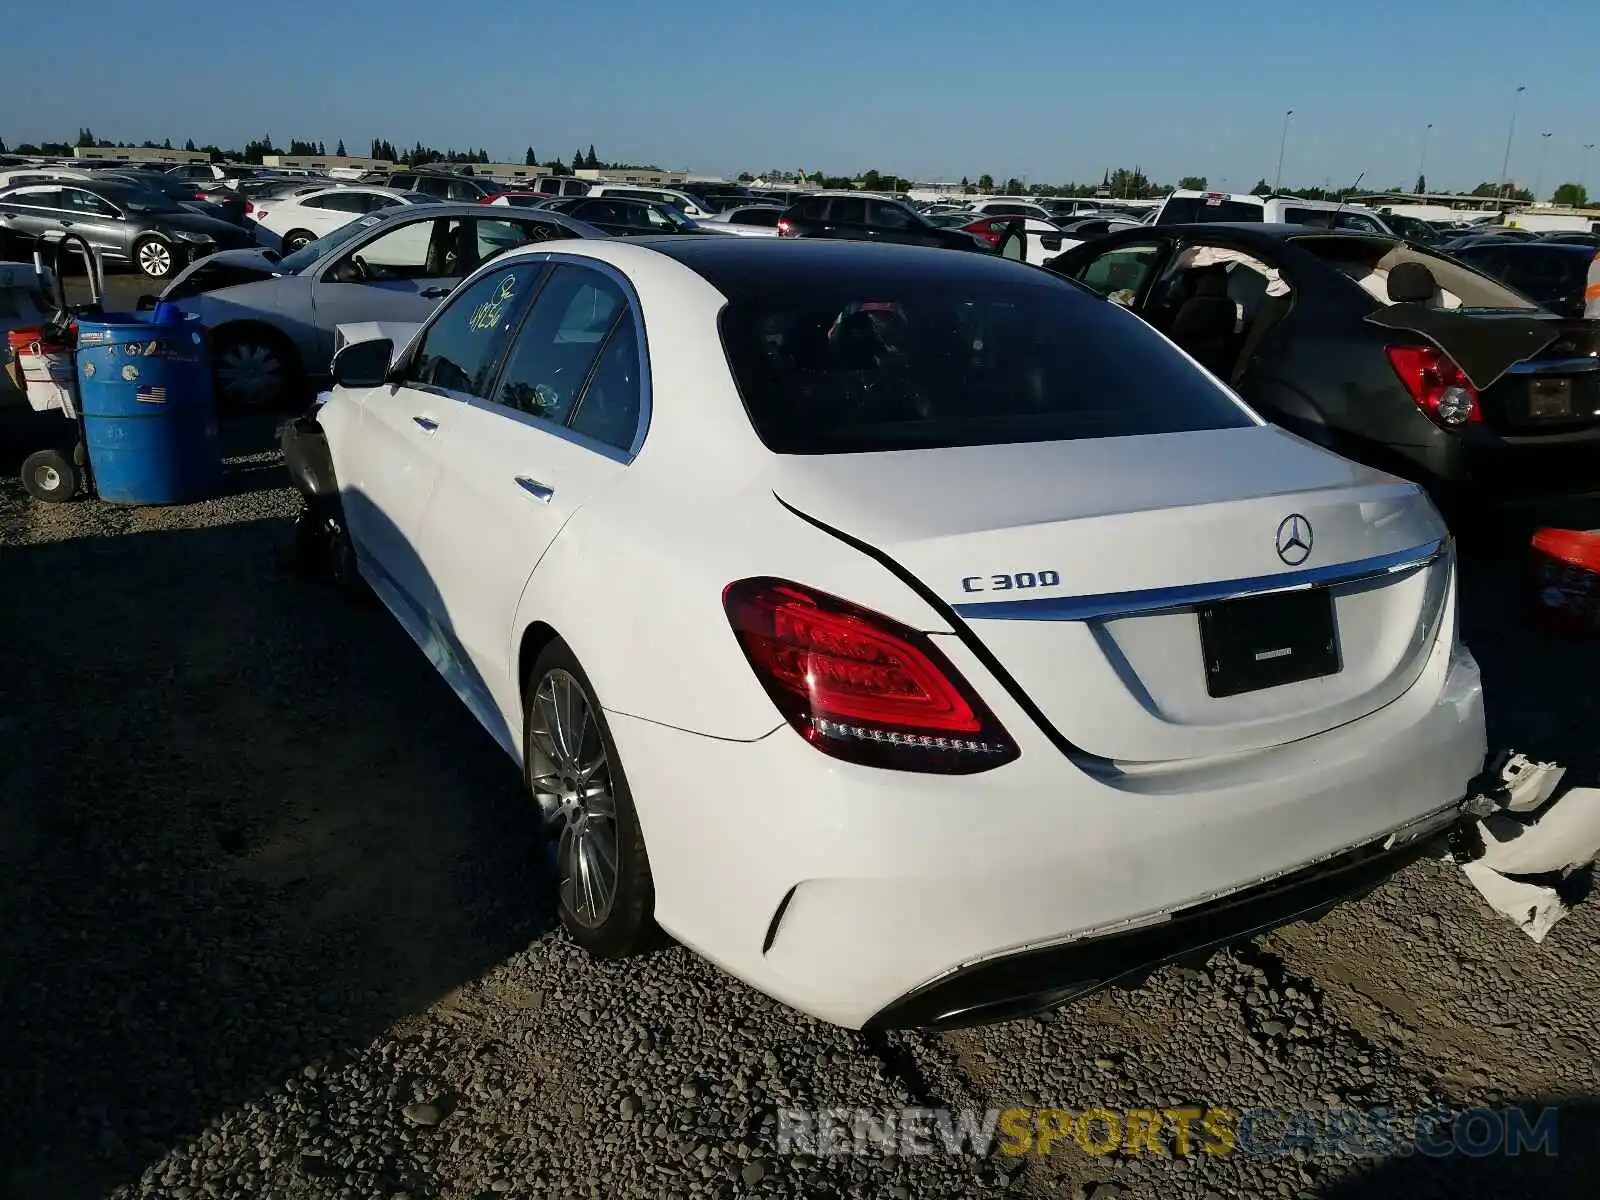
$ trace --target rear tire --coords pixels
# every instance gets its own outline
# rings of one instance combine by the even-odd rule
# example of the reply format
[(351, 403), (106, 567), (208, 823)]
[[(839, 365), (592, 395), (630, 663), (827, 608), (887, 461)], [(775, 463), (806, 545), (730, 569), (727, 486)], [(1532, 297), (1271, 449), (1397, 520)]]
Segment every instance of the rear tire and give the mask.
[(21, 471), (21, 480), (30, 497), (44, 502), (61, 503), (69, 501), (76, 495), (81, 481), (79, 472), (69, 457), (57, 450), (50, 449), (36, 452), (25, 459)]
[(282, 253), (286, 255), (297, 251), (317, 239), (316, 235), (309, 231), (301, 229), (295, 229), (284, 235), (282, 239)]
[(650, 949), (659, 936), (654, 920), (654, 886), (643, 836), (615, 744), (592, 686), (568, 646), (558, 638), (539, 654), (525, 682), (524, 757), (526, 782), (553, 842), (558, 910), (563, 924), (574, 941), (597, 958), (621, 958)]

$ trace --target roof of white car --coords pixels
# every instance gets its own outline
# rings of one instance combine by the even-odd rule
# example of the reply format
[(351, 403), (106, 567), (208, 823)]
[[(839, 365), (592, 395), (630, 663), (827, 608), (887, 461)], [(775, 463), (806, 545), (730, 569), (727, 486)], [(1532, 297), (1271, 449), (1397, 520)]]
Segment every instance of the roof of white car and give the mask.
[(356, 184), (350, 185), (318, 187), (314, 190), (303, 193), (293, 193), (289, 198), (295, 200), (303, 200), (315, 195), (334, 192), (379, 195), (402, 199), (408, 199), (413, 193), (407, 190), (371, 185)]

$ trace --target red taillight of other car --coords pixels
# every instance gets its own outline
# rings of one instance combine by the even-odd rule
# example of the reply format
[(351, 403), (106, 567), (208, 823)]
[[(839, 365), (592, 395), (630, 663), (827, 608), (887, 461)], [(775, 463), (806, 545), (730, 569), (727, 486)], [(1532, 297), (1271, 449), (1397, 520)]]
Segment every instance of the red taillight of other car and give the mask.
[(780, 219), (777, 224), (777, 232), (779, 237), (791, 237), (795, 236), (792, 224), (787, 219)]
[(981, 219), (962, 227), (964, 231), (974, 234), (982, 238), (995, 248), (999, 247), (1004, 231), (1004, 223), (995, 221), (991, 219)]
[(504, 193), (492, 193), (481, 197), (479, 203), (487, 205), (491, 204)]
[(1392, 346), (1385, 349), (1392, 367), (1415, 403), (1428, 418), (1442, 428), (1453, 429), (1481, 421), (1482, 417), (1477, 390), (1453, 360), (1439, 349), (1431, 346)]
[(794, 583), (758, 577), (732, 583), (724, 590), (724, 606), (730, 623), (756, 675), (784, 717), (811, 745), (837, 758), (883, 768), (943, 773), (973, 773), (1011, 762), (1021, 752), (997, 720), (927, 635), (882, 615)]

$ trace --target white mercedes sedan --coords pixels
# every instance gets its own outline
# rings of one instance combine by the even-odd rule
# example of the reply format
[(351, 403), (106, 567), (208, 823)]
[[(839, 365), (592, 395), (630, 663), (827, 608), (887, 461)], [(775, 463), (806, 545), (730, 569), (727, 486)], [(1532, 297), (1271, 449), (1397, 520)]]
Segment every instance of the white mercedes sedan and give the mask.
[(1418, 487), (1339, 458), (1261, 420), (1224, 386), (1135, 316), (1072, 283), (999, 257), (857, 242), (702, 237), (569, 242), (505, 253), (467, 279), (405, 345), (358, 341), (338, 354), (332, 398), (285, 436), (290, 462), (348, 582), (358, 570), (504, 752), (518, 762), (551, 837), (560, 915), (574, 941), (604, 957), (643, 949), (657, 926), (753, 986), (808, 1013), (854, 1028), (949, 1027), (1036, 1012), (1182, 957), (1324, 910), (1378, 883), (1453, 825), (1486, 753), (1480, 675), (1457, 635), (1455, 558), (1444, 524)]

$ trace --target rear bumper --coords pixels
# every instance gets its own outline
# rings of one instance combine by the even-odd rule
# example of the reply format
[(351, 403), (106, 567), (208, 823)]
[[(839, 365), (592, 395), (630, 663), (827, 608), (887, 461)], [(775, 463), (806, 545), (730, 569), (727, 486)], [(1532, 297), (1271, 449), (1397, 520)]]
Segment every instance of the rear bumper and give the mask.
[(1036, 1014), (1116, 983), (1133, 983), (1163, 964), (1202, 954), (1294, 921), (1317, 918), (1341, 902), (1364, 895), (1425, 853), (1430, 845), (1469, 823), (1454, 803), (1403, 832), (1377, 839), (1315, 864), (1234, 893), (1172, 913), (1166, 920), (1127, 931), (1087, 937), (1063, 945), (1003, 956), (958, 969), (895, 1000), (867, 1021), (866, 1028), (954, 1028)]
[(1452, 435), (1441, 430), (1427, 444), (1396, 449), (1423, 470), (1448, 500), (1494, 509), (1532, 510), (1600, 495), (1600, 431), (1541, 441), (1505, 441), (1487, 433), (1480, 437)]
[[(655, 878), (658, 921), (668, 932), (745, 981), (796, 1008), (846, 1027), (968, 1023), (1050, 1006), (1165, 960), (1296, 919), (1372, 885), (1407, 863), (1404, 848), (1446, 828), (1486, 756), (1481, 684), (1471, 655), (1440, 646), (1415, 685), (1395, 702), (1347, 725), (1265, 752), (1096, 774), (1065, 759), (1002, 694), (985, 696), (1024, 751), (1012, 764), (973, 777), (926, 776), (856, 767), (820, 755), (785, 726), (754, 742), (724, 741), (615, 713), (607, 714), (635, 798)], [(947, 651), (969, 680), (983, 674), (956, 643)]]

